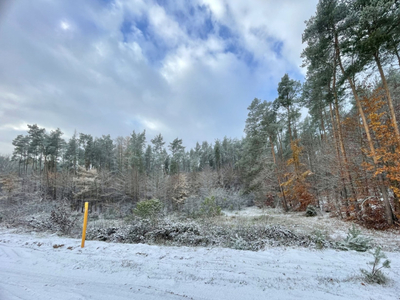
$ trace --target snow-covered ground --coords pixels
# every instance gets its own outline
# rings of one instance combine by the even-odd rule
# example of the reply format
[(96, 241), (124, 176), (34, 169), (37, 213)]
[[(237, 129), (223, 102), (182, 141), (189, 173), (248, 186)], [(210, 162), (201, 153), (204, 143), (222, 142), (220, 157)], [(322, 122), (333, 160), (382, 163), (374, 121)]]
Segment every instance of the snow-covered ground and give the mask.
[(397, 227), (396, 229), (380, 230), (368, 229), (353, 223), (344, 221), (337, 217), (330, 217), (330, 213), (324, 213), (320, 212), (318, 216), (314, 217), (306, 217), (304, 212), (292, 212), (284, 213), (279, 209), (270, 208), (260, 209), (254, 206), (238, 211), (224, 211), (227, 223), (241, 223), (248, 224), (249, 222), (256, 223), (262, 223), (266, 225), (281, 225), (290, 230), (297, 233), (307, 234), (315, 234), (315, 232), (320, 232), (327, 236), (330, 241), (342, 241), (347, 235), (349, 230), (354, 224), (363, 236), (371, 238), (373, 246), (379, 246), (386, 251), (400, 252), (400, 231)]
[(34, 233), (28, 234), (16, 234), (6, 229), (0, 229), (0, 300), (35, 300), (114, 299), (242, 299), (383, 299), (387, 300), (400, 299), (400, 256), (398, 252), (385, 252), (391, 261), (391, 269), (384, 270), (391, 280), (386, 286), (366, 284), (361, 277), (360, 268), (370, 268), (366, 263), (372, 260), (372, 254), (366, 253), (337, 251), (332, 249), (319, 251), (301, 248), (268, 248), (262, 251), (256, 252), (217, 248), (197, 248), (154, 246), (141, 244), (115, 244), (96, 241), (86, 241), (85, 248), (80, 249), (80, 240)]

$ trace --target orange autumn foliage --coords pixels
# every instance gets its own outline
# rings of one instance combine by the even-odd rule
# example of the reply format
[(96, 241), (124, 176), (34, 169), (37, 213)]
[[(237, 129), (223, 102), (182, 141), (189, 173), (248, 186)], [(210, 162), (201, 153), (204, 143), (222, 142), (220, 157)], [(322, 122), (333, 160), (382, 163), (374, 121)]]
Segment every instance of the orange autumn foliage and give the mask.
[(302, 172), (301, 169), (304, 165), (300, 163), (300, 156), (302, 149), (298, 144), (299, 140), (291, 141), (292, 158), (288, 160), (287, 165), (289, 166), (293, 165), (295, 170), (291, 173), (285, 174), (289, 179), (285, 182), (281, 184), (283, 188), (288, 201), (294, 209), (299, 210), (305, 210), (309, 204), (315, 204), (315, 198), (309, 191), (309, 184), (306, 180), (307, 177), (312, 174), (309, 170)]
[[(393, 120), (391, 119), (389, 114), (384, 108), (385, 103), (384, 98), (384, 93), (380, 88), (373, 91), (371, 96), (362, 98), (362, 102), (365, 108), (366, 115), (368, 116), (369, 124), (368, 124), (375, 136), (376, 148), (376, 158), (378, 162), (378, 166), (375, 169), (374, 165), (366, 163), (365, 167), (370, 170), (375, 170), (375, 175), (384, 174), (390, 183), (390, 187), (398, 198), (396, 199), (400, 199), (400, 148), (397, 142)], [(368, 155), (373, 156), (368, 152), (367, 150)]]

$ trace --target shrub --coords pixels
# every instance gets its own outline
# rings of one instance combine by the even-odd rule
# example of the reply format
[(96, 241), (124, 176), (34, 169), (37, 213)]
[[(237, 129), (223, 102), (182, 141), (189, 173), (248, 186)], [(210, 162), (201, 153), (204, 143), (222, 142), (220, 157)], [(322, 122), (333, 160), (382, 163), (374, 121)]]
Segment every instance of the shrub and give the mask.
[(327, 233), (319, 230), (315, 230), (312, 234), (313, 234), (312, 237), (313, 238), (317, 249), (321, 249), (327, 246), (325, 244), (330, 243), (328, 242), (327, 241)]
[(306, 209), (306, 216), (308, 217), (312, 217), (317, 215), (317, 211), (315, 207), (316, 206), (310, 205), (308, 205)]
[(245, 240), (237, 234), (236, 233), (235, 237), (231, 237), (231, 239), (232, 243), (231, 243), (230, 247), (237, 250), (251, 250), (251, 245)]
[(202, 201), (200, 197), (192, 195), (193, 196), (189, 196), (185, 201), (182, 208), (183, 212), (188, 216), (193, 218), (198, 217), (201, 206)]
[(355, 228), (354, 223), (351, 229), (350, 227), (348, 234), (346, 238), (343, 242), (338, 244), (338, 248), (344, 250), (349, 250), (349, 249), (358, 251), (363, 252), (367, 251), (371, 247), (370, 243), (372, 239), (360, 235), (361, 231)]
[(201, 205), (200, 212), (201, 215), (205, 217), (213, 217), (221, 215), (221, 207), (217, 205), (216, 200), (214, 196), (209, 197), (211, 198), (205, 198)]
[[(219, 225), (213, 222), (203, 222), (199, 223), (192, 221), (188, 221), (173, 219), (161, 219), (156, 225), (152, 225), (149, 220), (141, 219), (131, 225), (118, 228), (114, 227), (97, 229), (93, 228), (88, 229), (86, 237), (89, 240), (93, 239), (105, 241), (131, 243), (145, 243), (170, 245), (179, 246), (214, 246), (256, 251), (263, 249), (266, 245), (273, 246), (293, 246), (308, 247), (313, 244), (313, 239), (308, 236), (297, 234), (281, 226), (245, 226)], [(331, 243), (325, 241), (321, 247), (332, 247)]]
[[(388, 279), (382, 271), (383, 268), (390, 268), (390, 261), (388, 260), (387, 259), (386, 255), (382, 252), (380, 247), (377, 247), (373, 253), (371, 251), (371, 253), (374, 257), (374, 261), (373, 261), (368, 264), (372, 265), (372, 270), (370, 271), (363, 269), (361, 269), (361, 271), (365, 277), (365, 280), (369, 283), (385, 284), (386, 283)], [(386, 259), (387, 260), (385, 260), (380, 266), (380, 263), (382, 259)]]
[(364, 226), (368, 228), (372, 228), (381, 230), (389, 227), (388, 223), (387, 223), (385, 211), (383, 203), (379, 198), (369, 197), (360, 204), (360, 209), (359, 216), (362, 221)]
[(217, 202), (215, 196), (207, 197), (202, 201), (199, 197), (193, 196), (188, 197), (185, 202), (183, 206), (183, 210), (186, 215), (193, 218), (200, 217), (213, 217), (221, 215), (221, 206)]
[(152, 221), (152, 223), (155, 223), (161, 212), (163, 207), (162, 203), (157, 199), (152, 199), (143, 201), (137, 203), (136, 207), (133, 211), (134, 214), (139, 217), (143, 219), (147, 219)]
[(48, 220), (50, 224), (49, 225), (50, 229), (54, 229), (63, 233), (64, 234), (69, 234), (71, 230), (75, 224), (78, 217), (72, 218), (70, 213), (67, 212), (65, 208), (61, 207), (57, 207), (51, 211), (51, 214)]

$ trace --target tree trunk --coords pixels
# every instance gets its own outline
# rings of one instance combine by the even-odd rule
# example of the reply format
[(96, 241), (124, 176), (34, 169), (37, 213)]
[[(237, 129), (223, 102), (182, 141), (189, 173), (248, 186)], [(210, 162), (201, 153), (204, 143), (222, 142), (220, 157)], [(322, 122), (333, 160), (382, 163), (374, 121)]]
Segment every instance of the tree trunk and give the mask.
[[(378, 161), (375, 149), (370, 133), (366, 118), (362, 108), (361, 102), (358, 96), (355, 85), (352, 79), (349, 76), (347, 79), (351, 87), (356, 103), (360, 117), (361, 117), (363, 126), (366, 133), (369, 146), (372, 156), (375, 168), (376, 169), (378, 165)], [(388, 198), (384, 199), (386, 218), (389, 225), (393, 225), (393, 215), (389, 200)], [(340, 68), (344, 76), (345, 72), (343, 65), (341, 61), (339, 46), (338, 37), (335, 33), (335, 44), (336, 54)], [(383, 184), (381, 180), (380, 181), (381, 185), (381, 189), (386, 188)], [(358, 204), (356, 201), (356, 209), (360, 210)], [(387, 195), (386, 192), (383, 196)]]
[(280, 190), (282, 194), (282, 201), (283, 207), (286, 212), (288, 211), (288, 208), (284, 191), (282, 188), (281, 184), (280, 175), (277, 170), (276, 158), (275, 154), (273, 141), (271, 137), (270, 136), (271, 149), (274, 162), (275, 166), (275, 170), (277, 177)]
[(326, 134), (324, 120), (323, 115), (323, 111), (321, 107), (320, 107), (319, 111), (320, 115), (321, 131), (322, 131), (321, 136), (321, 140), (324, 141)]
[[(349, 180), (349, 182), (351, 189), (351, 193), (355, 203), (356, 212), (358, 213), (359, 212), (359, 208), (357, 200), (357, 194), (354, 187), (352, 177), (349, 169), (349, 165), (346, 151), (344, 146), (343, 135), (342, 131), (340, 118), (339, 109), (338, 97), (336, 89), (336, 64), (337, 60), (335, 55), (334, 63), (333, 76), (333, 82), (332, 86), (334, 97), (334, 108), (338, 130), (339, 144), (341, 152), (343, 157), (346, 174)], [(349, 216), (348, 208), (349, 208), (348, 200), (346, 200), (346, 215)], [(345, 187), (345, 192), (347, 195), (346, 189)]]
[(397, 146), (399, 149), (400, 145), (400, 134), (396, 118), (396, 116), (392, 100), (387, 82), (383, 70), (378, 53), (377, 52), (373, 54), (379, 71), (383, 85), (386, 95), (390, 113), (395, 131), (397, 142)]
[[(349, 206), (348, 202), (347, 189), (346, 191), (345, 176), (343, 170), (342, 161), (341, 154), (340, 156), (339, 144), (337, 136), (337, 131), (336, 126), (333, 115), (332, 105), (330, 102), (330, 113), (332, 122), (333, 130), (333, 134), (336, 152), (338, 162), (339, 166), (341, 182), (342, 182), (345, 199), (346, 214), (347, 218), (349, 215), (348, 206)], [(342, 216), (340, 212), (341, 218)]]
[(291, 128), (290, 113), (290, 108), (288, 105), (287, 109), (288, 115), (288, 129), (289, 133), (290, 145), (292, 142), (292, 132)]

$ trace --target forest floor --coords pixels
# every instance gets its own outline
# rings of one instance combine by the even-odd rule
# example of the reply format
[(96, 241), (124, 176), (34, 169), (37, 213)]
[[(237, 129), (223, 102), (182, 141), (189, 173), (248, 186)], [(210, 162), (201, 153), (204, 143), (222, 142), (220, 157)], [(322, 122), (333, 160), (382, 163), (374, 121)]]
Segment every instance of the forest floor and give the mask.
[(323, 234), (330, 240), (336, 242), (342, 241), (347, 235), (349, 230), (353, 225), (360, 231), (362, 235), (371, 238), (373, 246), (378, 246), (387, 251), (396, 251), (400, 252), (400, 228), (392, 228), (385, 230), (381, 230), (369, 229), (352, 222), (342, 220), (337, 217), (331, 217), (329, 213), (318, 212), (318, 216), (312, 217), (306, 217), (304, 212), (293, 212), (283, 213), (281, 209), (267, 208), (261, 209), (257, 207), (253, 206), (240, 211), (230, 212), (225, 210), (224, 213), (226, 222), (241, 222), (245, 223), (261, 221), (267, 224), (274, 224), (283, 226), (297, 233), (312, 234), (319, 232)]
[[(373, 245), (382, 245), (391, 263), (391, 268), (383, 270), (389, 280), (385, 285), (369, 284), (361, 274), (360, 268), (371, 270), (368, 264), (374, 257), (368, 252), (344, 251), (333, 249), (317, 249), (292, 246), (266, 247), (258, 252), (215, 247), (183, 247), (137, 244), (112, 243), (97, 241), (86, 241), (84, 249), (80, 247), (80, 239), (66, 238), (50, 232), (31, 232), (25, 229), (1, 227), (0, 233), (0, 300), (58, 299), (62, 300), (89, 299), (219, 299), (305, 299), (400, 299), (400, 233), (396, 230), (378, 231), (360, 228), (364, 235), (373, 238)], [(240, 223), (244, 226), (255, 223), (282, 225), (297, 232), (310, 233), (317, 231), (323, 232), (332, 239), (339, 241), (345, 238), (352, 223), (329, 217), (328, 215), (306, 218), (303, 213), (283, 213), (275, 209), (260, 209), (251, 207), (237, 212), (226, 212), (218, 220), (219, 224)]]

